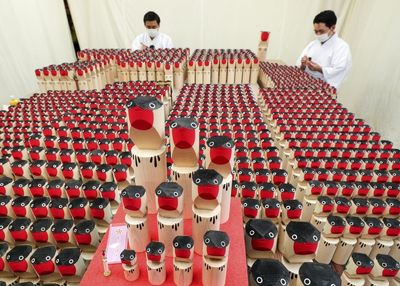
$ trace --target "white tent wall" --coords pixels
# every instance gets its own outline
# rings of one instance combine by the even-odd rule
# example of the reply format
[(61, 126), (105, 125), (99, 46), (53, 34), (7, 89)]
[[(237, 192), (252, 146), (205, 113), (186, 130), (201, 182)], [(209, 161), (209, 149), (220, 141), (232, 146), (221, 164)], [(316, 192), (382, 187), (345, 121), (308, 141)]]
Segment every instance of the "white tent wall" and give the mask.
[(350, 16), (346, 21), (343, 33), (343, 37), (351, 47), (353, 59), (353, 69), (348, 79), (343, 85), (340, 91), (339, 100), (359, 117), (364, 119), (376, 130), (382, 133), (384, 138), (391, 140), (400, 149), (400, 30), (398, 24), (398, 11), (400, 11), (400, 0), (356, 0)]
[(35, 69), (46, 65), (72, 61), (76, 60), (66, 15), (64, 5), (62, 0), (0, 0), (0, 17), (2, 25), (0, 27), (0, 107), (9, 102), (10, 96), (21, 97), (25, 97), (37, 90), (37, 81), (34, 72)]

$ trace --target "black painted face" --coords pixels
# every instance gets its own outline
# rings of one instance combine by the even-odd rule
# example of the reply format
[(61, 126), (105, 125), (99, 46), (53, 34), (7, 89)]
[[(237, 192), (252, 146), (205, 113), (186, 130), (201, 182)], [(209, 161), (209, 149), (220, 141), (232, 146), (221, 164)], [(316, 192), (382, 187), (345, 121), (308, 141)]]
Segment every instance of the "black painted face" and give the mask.
[(386, 207), (386, 203), (383, 200), (375, 198), (370, 198), (369, 201), (371, 206), (374, 207)]
[(203, 241), (206, 247), (206, 251), (207, 255), (219, 257), (221, 257), (225, 256), (227, 251), (226, 251), (229, 245), (230, 241), (228, 236), (226, 232), (220, 231), (215, 231), (212, 230), (208, 231), (204, 234)]
[(134, 250), (130, 250), (126, 249), (121, 252), (120, 257), (122, 263), (128, 265), (132, 265), (134, 262), (136, 258), (136, 252)]
[(390, 255), (378, 254), (376, 257), (376, 259), (380, 267), (381, 266), (383, 269), (383, 276), (388, 277), (394, 277), (400, 269), (400, 263), (397, 261), (391, 256)]
[(177, 198), (181, 196), (183, 192), (183, 188), (178, 184), (174, 182), (163, 182), (157, 187), (155, 191), (157, 196), (159, 197), (170, 198)]
[(18, 197), (14, 199), (13, 198), (12, 205), (14, 207), (23, 207), (25, 208), (29, 206), (31, 202), (31, 197), (25, 196), (20, 196), (22, 197)]
[(335, 204), (337, 204), (338, 205), (350, 207), (351, 205), (351, 200), (350, 202), (347, 198), (343, 197), (336, 197), (334, 198)]
[(303, 207), (301, 202), (297, 200), (287, 200), (283, 202), (284, 207), (287, 211), (302, 210)]
[(54, 246), (44, 246), (36, 249), (34, 253), (32, 255), (30, 259), (31, 263), (35, 265), (37, 265), (51, 261), (51, 259), (55, 256), (56, 252), (56, 247)]
[(198, 126), (198, 124), (194, 118), (188, 117), (179, 117), (177, 118), (171, 122), (170, 127), (173, 129), (179, 128), (196, 129)]
[(98, 190), (101, 185), (100, 182), (96, 181), (97, 180), (92, 180), (90, 181), (89, 181), (84, 184), (83, 184), (82, 188), (85, 192), (86, 190), (89, 191)]
[(301, 281), (303, 285), (310, 286), (341, 286), (341, 281), (338, 275), (330, 265), (314, 262), (307, 262), (303, 263), (299, 270), (299, 276)]
[(12, 222), (10, 223), (9, 228), (10, 231), (27, 231), (30, 224), (31, 224), (31, 220), (27, 218), (17, 218)]
[(125, 198), (138, 199), (144, 196), (145, 192), (146, 192), (143, 186), (131, 185), (127, 187), (121, 192), (121, 197)]
[(56, 257), (55, 261), (57, 266), (73, 266), (79, 259), (81, 255), (81, 251), (80, 248), (64, 248), (66, 249), (62, 249)]
[(91, 233), (94, 229), (95, 228), (95, 224), (94, 221), (90, 220), (84, 220), (80, 222), (74, 227), (73, 232), (76, 234), (87, 234)]
[(193, 173), (193, 181), (196, 185), (201, 186), (205, 186), (210, 185), (217, 186), (221, 184), (223, 179), (221, 175), (217, 172), (215, 170), (209, 169), (200, 169)]
[(22, 178), (20, 179), (19, 179), (15, 181), (14, 180), (13, 187), (22, 188), (23, 188), (29, 185), (30, 181), (30, 180)]
[(230, 148), (234, 147), (234, 143), (232, 139), (230, 137), (224, 136), (212, 136), (214, 137), (210, 137), (207, 141), (207, 146), (211, 148), (226, 148), (230, 149)]
[(8, 243), (6, 242), (0, 242), (0, 259), (5, 255), (9, 248)]
[(28, 245), (17, 245), (9, 251), (6, 257), (7, 262), (16, 263), (20, 263), (26, 259), (32, 251), (32, 246)]
[(257, 285), (264, 286), (284, 286), (289, 285), (290, 279), (290, 274), (288, 270), (284, 267), (282, 263), (277, 260), (271, 259), (257, 259), (252, 266), (250, 272), (252, 282), (253, 280)]
[(56, 198), (52, 199), (49, 205), (50, 208), (62, 209), (62, 208), (66, 207), (68, 203), (68, 199), (64, 198)]
[(47, 218), (42, 218), (44, 219), (39, 219), (32, 223), (31, 228), (30, 226), (30, 231), (33, 232), (44, 232), (51, 228), (52, 224), (53, 224), (52, 220)]
[(56, 180), (50, 181), (48, 184), (48, 189), (60, 189), (60, 188), (64, 187), (65, 183), (63, 180), (58, 179)]
[(163, 243), (155, 241), (153, 241), (149, 243), (146, 248), (146, 253), (148, 260), (156, 262), (160, 262), (163, 254), (164, 254), (165, 250), (165, 247)]
[(10, 225), (12, 221), (13, 220), (7, 217), (0, 217), (0, 233)]
[(318, 202), (322, 205), (333, 205), (334, 202), (330, 197), (326, 196), (319, 196), (318, 198)]
[(41, 160), (35, 160), (31, 162), (30, 166), (32, 167), (36, 167), (40, 168), (44, 166), (45, 166), (46, 162), (47, 161)]
[(381, 228), (381, 230), (384, 226), (383, 222), (377, 218), (373, 217), (365, 217), (363, 218), (366, 225), (367, 226), (371, 228)]
[(159, 101), (156, 99), (158, 98), (147, 96), (139, 96), (135, 98), (129, 101), (128, 100), (127, 107), (130, 108), (139, 107), (142, 109), (143, 109), (152, 111), (160, 108), (164, 105)]
[(361, 218), (353, 216), (348, 216), (344, 219), (346, 219), (347, 225), (348, 223), (350, 227), (359, 227), (363, 228), (365, 225), (365, 224), (361, 219)]
[(69, 231), (73, 226), (73, 220), (66, 219), (62, 219), (60, 220), (56, 220), (54, 224), (51, 229), (52, 232), (61, 233), (65, 233)]
[(356, 206), (357, 207), (368, 207), (370, 204), (368, 200), (367, 199), (359, 198), (352, 198), (353, 202)]
[(69, 180), (65, 182), (65, 186), (67, 190), (70, 189), (79, 189), (81, 187), (82, 183), (80, 180)]
[[(356, 252), (352, 253), (351, 258), (356, 266), (360, 269), (360, 270), (364, 268), (373, 269), (371, 268), (375, 265), (374, 264), (373, 260), (369, 258), (369, 256), (363, 253), (354, 253)], [(357, 272), (359, 272), (358, 270), (357, 268)]]
[(14, 181), (10, 178), (5, 176), (3, 177), (1, 177), (0, 180), (0, 187), (2, 187), (6, 186)]
[(245, 230), (248, 235), (254, 240), (261, 239), (265, 239), (269, 240), (274, 239), (277, 235), (278, 231), (275, 225), (270, 220), (266, 219), (251, 219), (246, 223)]
[(55, 169), (59, 167), (59, 165), (60, 167), (62, 163), (59, 161), (49, 161), (48, 163), (47, 161), (46, 168), (51, 168)]
[(68, 205), (68, 206), (70, 209), (83, 208), (88, 204), (88, 200), (84, 198), (77, 198), (72, 200), (71, 200)]
[(89, 205), (91, 209), (92, 208), (102, 210), (106, 208), (109, 204), (109, 200), (107, 199), (101, 198), (97, 198), (92, 201), (91, 201)]
[(175, 249), (183, 249), (181, 250), (189, 249), (189, 250), (193, 248), (194, 244), (194, 241), (192, 237), (188, 236), (176, 236), (173, 241), (173, 245)]
[(286, 230), (289, 237), (292, 240), (296, 243), (318, 243), (318, 242), (320, 238), (320, 233), (314, 226), (309, 223), (305, 222), (297, 222), (291, 221), (287, 226)]

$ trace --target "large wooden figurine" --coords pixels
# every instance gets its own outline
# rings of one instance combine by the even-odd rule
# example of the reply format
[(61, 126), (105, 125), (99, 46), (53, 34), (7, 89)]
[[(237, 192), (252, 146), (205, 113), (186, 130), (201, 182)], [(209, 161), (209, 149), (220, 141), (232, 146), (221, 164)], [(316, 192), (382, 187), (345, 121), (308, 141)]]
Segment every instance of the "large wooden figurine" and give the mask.
[(179, 286), (187, 286), (192, 283), (193, 275), (193, 263), (194, 247), (194, 243), (193, 239), (189, 236), (176, 236), (173, 240), (173, 257), (174, 276), (173, 274), (175, 284)]
[(157, 207), (158, 211), (157, 215), (158, 235), (159, 240), (165, 245), (165, 252), (167, 256), (172, 256), (173, 252), (173, 246), (172, 242), (174, 238), (179, 235), (183, 235), (183, 219), (182, 215), (183, 207), (183, 188), (176, 183), (172, 182), (164, 182), (157, 187), (155, 191), (157, 199)]
[(204, 234), (203, 245), (203, 258), (202, 279), (203, 285), (218, 286), (226, 285), (225, 284), (227, 268), (227, 264), (229, 252), (229, 243), (230, 243), (228, 235), (224, 232), (220, 231), (212, 231), (208, 231)]

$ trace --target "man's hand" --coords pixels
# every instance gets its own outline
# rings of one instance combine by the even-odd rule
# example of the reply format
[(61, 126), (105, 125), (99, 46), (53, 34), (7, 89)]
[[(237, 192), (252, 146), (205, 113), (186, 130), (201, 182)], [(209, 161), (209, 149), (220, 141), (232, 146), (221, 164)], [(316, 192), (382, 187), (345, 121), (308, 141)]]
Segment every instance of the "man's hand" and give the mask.
[(148, 46), (147, 46), (142, 43), (141, 44), (141, 50), (149, 49), (148, 48)]
[(304, 70), (306, 68), (307, 64), (308, 60), (309, 61), (307, 56), (306, 55), (302, 57), (301, 60), (301, 66), (300, 68)]
[(322, 73), (322, 67), (316, 63), (312, 61), (308, 61), (306, 65), (311, 71), (316, 71)]

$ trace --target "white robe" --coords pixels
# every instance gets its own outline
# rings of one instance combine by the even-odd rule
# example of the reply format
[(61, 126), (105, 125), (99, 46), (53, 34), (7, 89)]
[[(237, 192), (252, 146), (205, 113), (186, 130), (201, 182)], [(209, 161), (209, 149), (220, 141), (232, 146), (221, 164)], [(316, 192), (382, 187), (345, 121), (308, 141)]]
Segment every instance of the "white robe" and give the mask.
[(161, 33), (158, 34), (153, 40), (149, 37), (148, 33), (145, 32), (137, 36), (134, 40), (132, 44), (132, 50), (141, 50), (142, 48), (142, 44), (143, 44), (148, 47), (152, 46), (153, 44), (156, 49), (173, 48), (173, 44), (171, 39), (168, 35)]
[(305, 55), (312, 58), (310, 60), (321, 66), (323, 73), (312, 71), (306, 67), (305, 71), (316, 78), (321, 79), (329, 83), (332, 87), (338, 88), (343, 81), (348, 75), (352, 65), (352, 59), (350, 49), (347, 43), (335, 34), (322, 45), (317, 39), (308, 44), (297, 61), (297, 65), (301, 66), (301, 58)]

